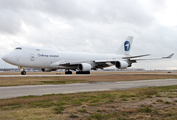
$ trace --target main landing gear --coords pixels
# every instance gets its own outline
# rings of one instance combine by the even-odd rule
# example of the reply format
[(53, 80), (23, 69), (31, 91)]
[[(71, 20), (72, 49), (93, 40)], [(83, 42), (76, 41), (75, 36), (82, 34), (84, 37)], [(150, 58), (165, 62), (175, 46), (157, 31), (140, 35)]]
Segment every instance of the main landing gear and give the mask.
[[(90, 74), (90, 71), (76, 71), (76, 74)], [(68, 70), (67, 71), (66, 69), (65, 74), (72, 74), (72, 71)]]
[(76, 71), (76, 74), (90, 74), (90, 71)]
[(68, 70), (67, 71), (66, 69), (65, 74), (72, 74), (72, 71)]

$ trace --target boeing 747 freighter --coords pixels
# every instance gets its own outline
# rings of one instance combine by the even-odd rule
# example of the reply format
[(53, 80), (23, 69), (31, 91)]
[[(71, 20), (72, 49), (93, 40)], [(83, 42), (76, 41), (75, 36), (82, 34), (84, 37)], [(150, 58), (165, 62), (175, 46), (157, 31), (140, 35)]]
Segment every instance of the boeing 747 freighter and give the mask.
[[(57, 51), (48, 49), (33, 47), (27, 47), (21, 46), (23, 47), (17, 47), (12, 51), (3, 56), (2, 59), (6, 62), (11, 64), (17, 66), (22, 69), (21, 74), (25, 76), (26, 72), (24, 68), (38, 68), (42, 69), (43, 72), (49, 72), (54, 71), (58, 69), (65, 69), (65, 74), (72, 74), (72, 70), (76, 71), (76, 74), (90, 74), (90, 70), (94, 70), (101, 69), (115, 65), (114, 66), (119, 69), (125, 69), (129, 67), (131, 67), (132, 63), (136, 63), (139, 60), (153, 60), (151, 59), (138, 59), (136, 58), (147, 56), (151, 55), (150, 54), (131, 56), (130, 54), (130, 50), (132, 46), (132, 42), (133, 38), (132, 36), (128, 36), (128, 37), (120, 47), (118, 51), (114, 54), (110, 54), (92, 53), (79, 52), (75, 52)], [(175, 54), (172, 54), (166, 57), (154, 58), (152, 59), (166, 59), (170, 58)]]

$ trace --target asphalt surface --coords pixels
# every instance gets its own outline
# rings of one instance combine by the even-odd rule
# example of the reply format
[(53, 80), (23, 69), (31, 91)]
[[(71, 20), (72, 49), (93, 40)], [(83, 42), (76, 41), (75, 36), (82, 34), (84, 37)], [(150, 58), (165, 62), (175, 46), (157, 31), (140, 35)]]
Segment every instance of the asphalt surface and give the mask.
[(69, 84), (57, 85), (34, 85), (22, 86), (4, 87), (0, 87), (0, 99), (10, 98), (23, 96), (36, 95), (38, 96), (48, 94), (56, 94), (63, 93), (61, 94), (73, 93), (84, 92), (103, 91), (110, 90), (123, 89), (136, 88), (145, 87), (164, 86), (173, 85), (177, 85), (177, 79), (161, 79), (157, 80), (146, 80), (132, 81), (114, 82), (102, 82), (84, 83)]
[(97, 73), (99, 74), (71, 74), (67, 75), (63, 74), (50, 75), (44, 74), (46, 75), (34, 75), (36, 74), (30, 75), (0, 75), (0, 79), (2, 77), (46, 77), (61, 76), (96, 76), (100, 75), (98, 76), (102, 75), (100, 76), (111, 75), (142, 75), (142, 74), (146, 75), (150, 74), (159, 75), (177, 75), (177, 73), (169, 73), (171, 74), (167, 73), (120, 73), (114, 74), (116, 73), (112, 74), (110, 73), (111, 74), (107, 73), (105, 74), (99, 73), (101, 74)]

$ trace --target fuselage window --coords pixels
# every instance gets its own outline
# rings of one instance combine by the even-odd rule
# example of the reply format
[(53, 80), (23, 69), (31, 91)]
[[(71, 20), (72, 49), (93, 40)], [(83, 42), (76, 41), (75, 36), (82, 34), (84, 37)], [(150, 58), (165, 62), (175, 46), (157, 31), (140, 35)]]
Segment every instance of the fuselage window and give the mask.
[(22, 50), (22, 48), (21, 47), (17, 47), (17, 48), (14, 49), (16, 50)]

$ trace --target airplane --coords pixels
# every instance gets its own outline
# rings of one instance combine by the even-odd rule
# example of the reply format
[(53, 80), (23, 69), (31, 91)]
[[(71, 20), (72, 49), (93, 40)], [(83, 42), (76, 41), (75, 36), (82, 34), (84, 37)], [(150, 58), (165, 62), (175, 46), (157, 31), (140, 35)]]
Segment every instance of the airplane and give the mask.
[(23, 46), (21, 47), (17, 47), (12, 51), (6, 54), (1, 58), (6, 62), (19, 67), (22, 71), (21, 72), (22, 75), (26, 75), (26, 72), (24, 68), (39, 68), (44, 72), (48, 72), (55, 71), (58, 69), (65, 69), (65, 74), (72, 74), (72, 70), (76, 71), (76, 74), (90, 74), (90, 71), (93, 70), (102, 69), (106, 67), (114, 66), (119, 69), (125, 69), (132, 66), (132, 63), (136, 63), (137, 61), (144, 60), (150, 60), (167, 59), (171, 58), (174, 54), (172, 54), (166, 57), (155, 58), (145, 59), (138, 59), (136, 58), (147, 56), (151, 55), (150, 54), (138, 55), (134, 56), (130, 55), (130, 50), (132, 46), (133, 36), (128, 36), (126, 40), (124, 42), (116, 52), (117, 53), (111, 54), (95, 53), (77, 52), (57, 51), (49, 49), (34, 47), (27, 47)]

